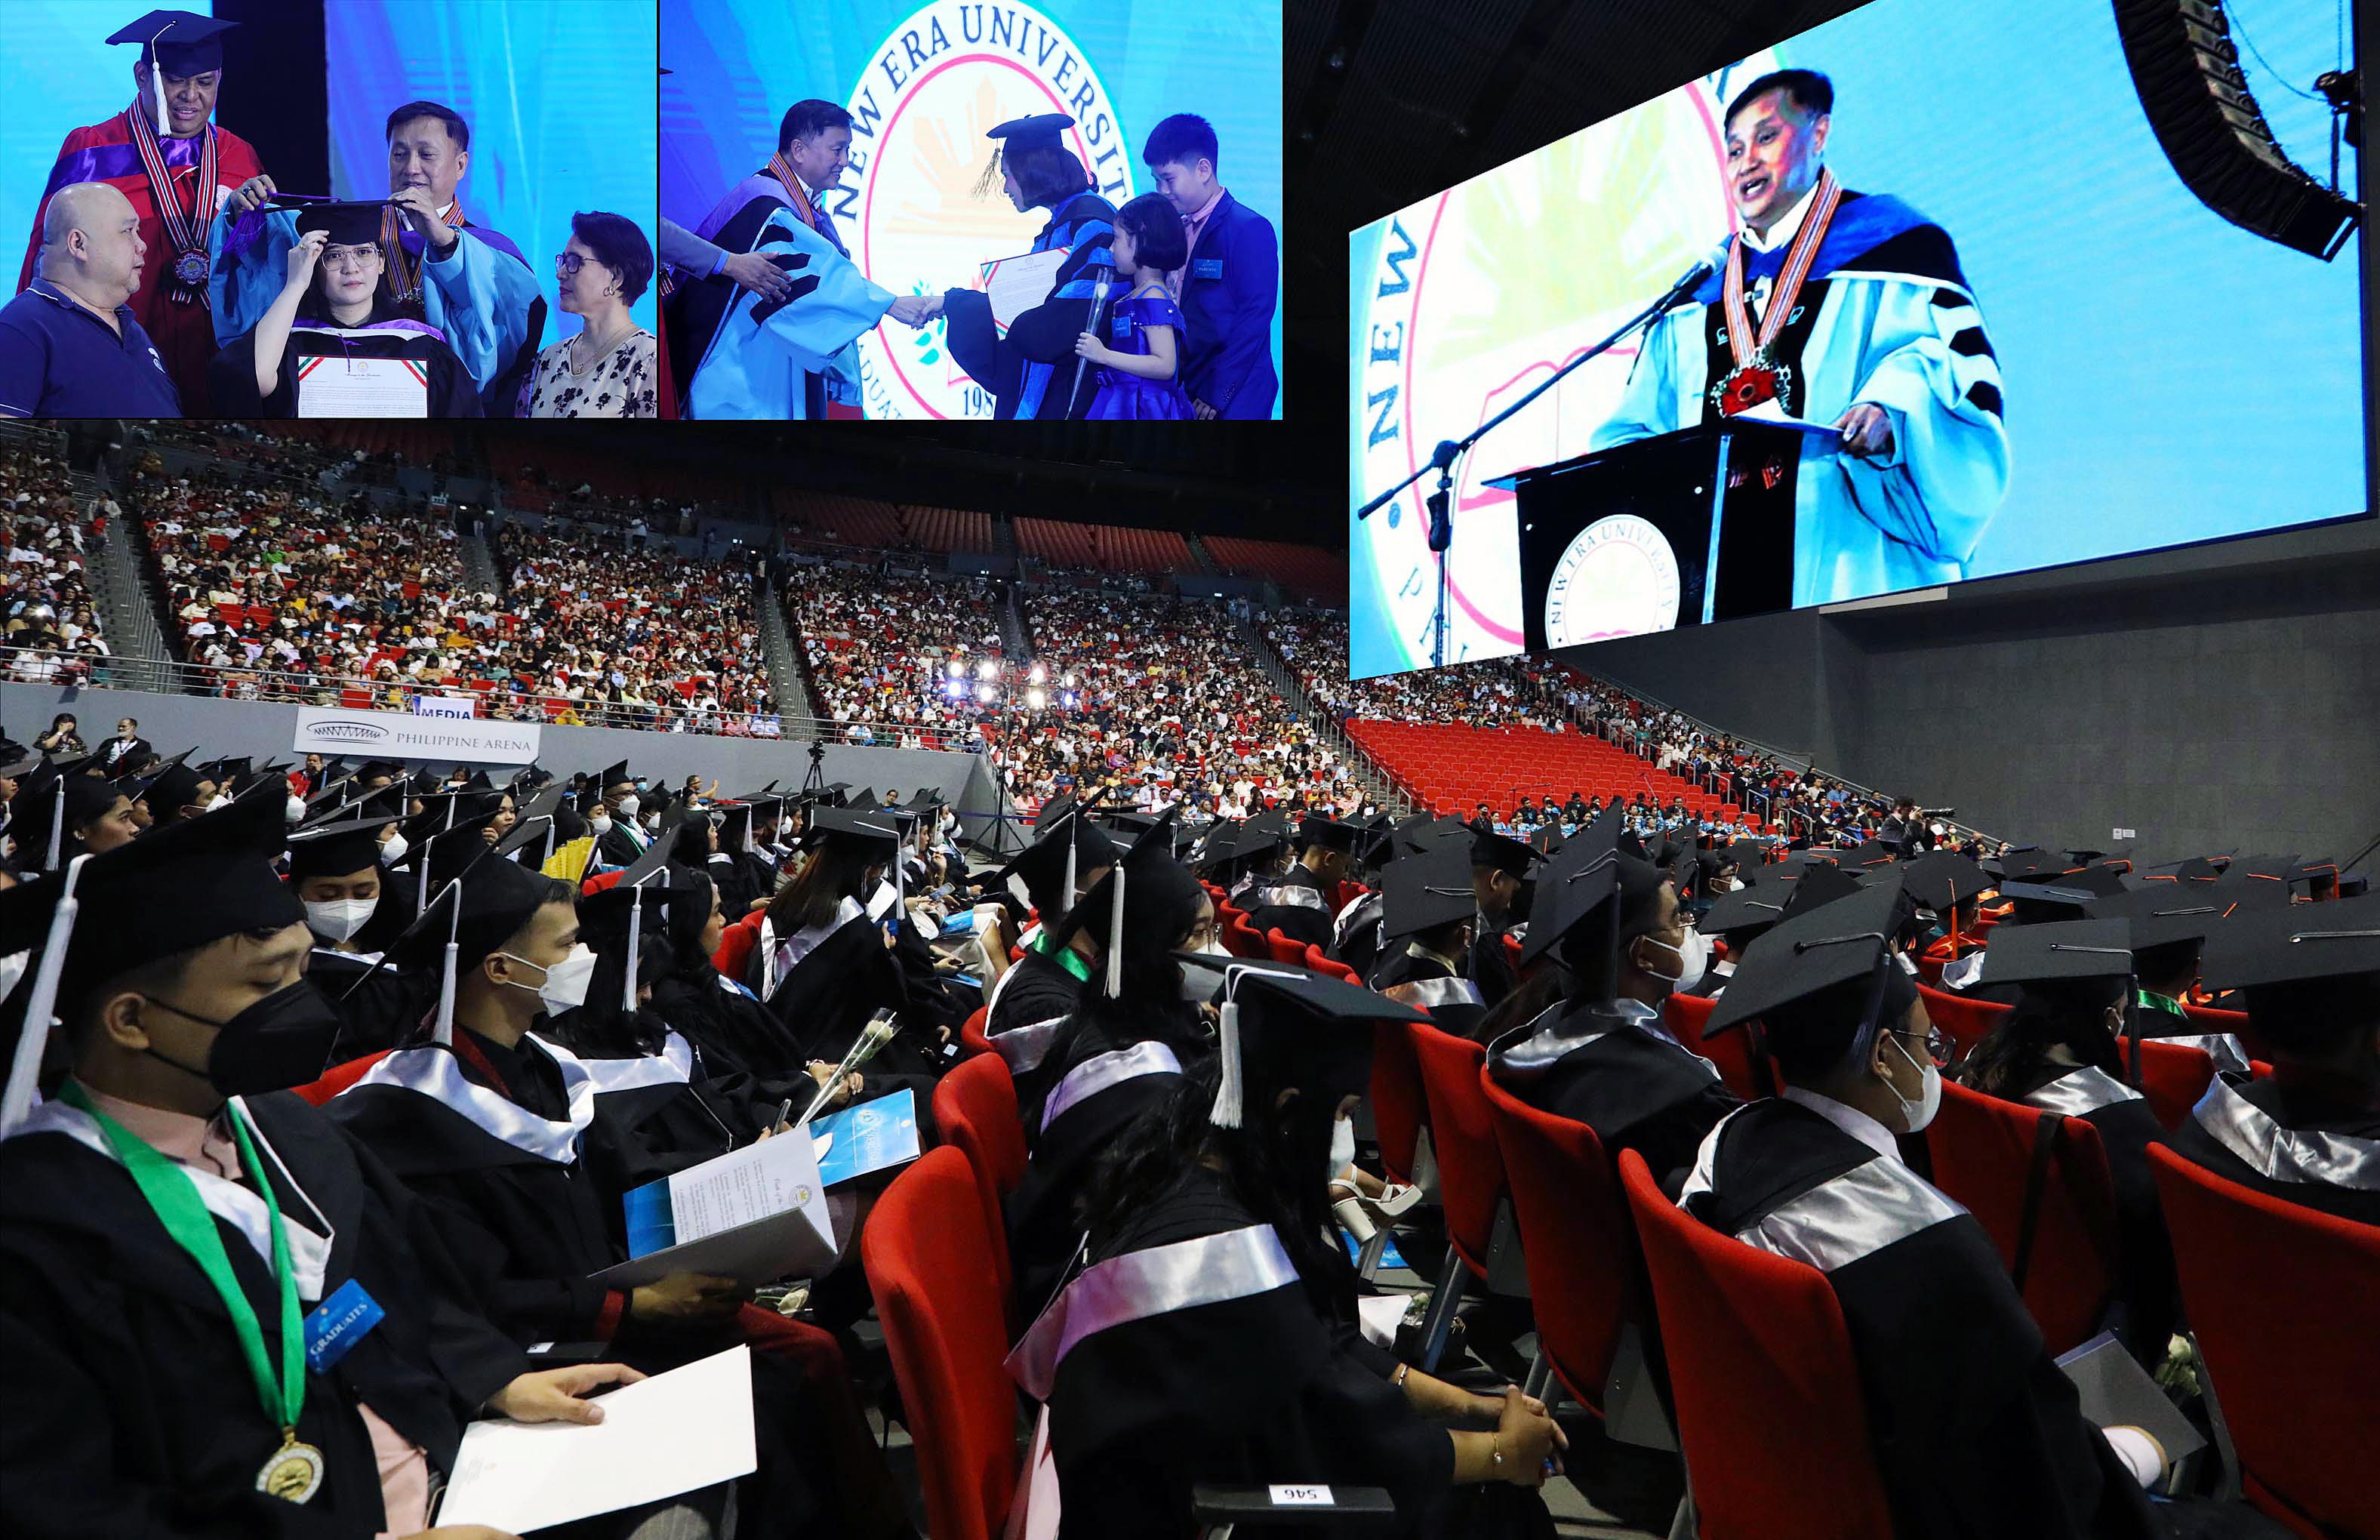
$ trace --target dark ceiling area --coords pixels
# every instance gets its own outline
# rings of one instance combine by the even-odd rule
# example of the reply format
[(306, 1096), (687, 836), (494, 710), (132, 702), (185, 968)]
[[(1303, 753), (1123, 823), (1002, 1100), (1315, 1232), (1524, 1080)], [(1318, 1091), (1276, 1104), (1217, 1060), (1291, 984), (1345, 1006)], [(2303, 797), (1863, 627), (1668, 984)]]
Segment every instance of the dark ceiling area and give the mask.
[(1346, 410), (1347, 232), (1793, 34), (1856, 8), (1859, 0), (1286, 0), (1284, 18), (1284, 172), (1290, 204), (1284, 224), (1284, 416), (1291, 424), (1338, 423)]

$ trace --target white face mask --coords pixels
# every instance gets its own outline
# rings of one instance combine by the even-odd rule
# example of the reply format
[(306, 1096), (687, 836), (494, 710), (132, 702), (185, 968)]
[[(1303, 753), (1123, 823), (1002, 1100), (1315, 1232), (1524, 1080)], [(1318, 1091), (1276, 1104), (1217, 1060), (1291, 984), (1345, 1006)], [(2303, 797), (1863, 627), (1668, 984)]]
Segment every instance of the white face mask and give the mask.
[(637, 816), (640, 804), (640, 799), (634, 794), (619, 798), (616, 804), (617, 812), (622, 816), (632, 819)]
[(304, 818), (307, 806), (303, 799), (293, 795), (287, 800), (285, 816), (285, 823), (294, 826)]
[(1341, 1118), (1334, 1121), (1326, 1180), (1335, 1179), (1354, 1162), (1356, 1152), (1355, 1136), (1351, 1119)]
[[(550, 1013), (558, 1013), (584, 1004), (597, 957), (589, 946), (578, 942), (565, 958), (545, 969), (543, 979), (535, 988)], [(508, 952), (496, 954), (535, 968), (537, 964)]]
[[(1181, 998), (1194, 1004), (1212, 1001), (1220, 985), (1210, 970), (1200, 967), (1184, 967), (1180, 970), (1182, 975)], [(1229, 956), (1228, 952), (1218, 942), (1211, 941), (1206, 945), (1189, 950), (1198, 955)]]
[(232, 805), (233, 799), (228, 794), (219, 793), (208, 805), (205, 811), (211, 812), (227, 807)]
[(402, 833), (398, 832), (392, 835), (380, 848), (379, 860), (383, 867), (393, 866), (401, 861), (410, 847)]
[(310, 901), (306, 903), (310, 929), (334, 942), (345, 941), (359, 931), (371, 916), (376, 907), (377, 899), (350, 899), (331, 901)]
[[(1886, 1083), (1900, 1103), (1909, 1133), (1920, 1132), (1928, 1126), (1937, 1111), (1941, 1097), (1941, 1082), (1939, 1070), (1929, 1056), (1921, 1065), (1923, 1083), (1920, 1098), (1913, 1102), (1900, 1094), (1888, 1079)], [(1892, 1046), (1914, 1065), (1920, 1062), (1907, 1051), (1898, 1033), (1891, 1036)]]
[(1686, 928), (1683, 943), (1673, 949), (1649, 936), (1642, 938), (1658, 947), (1677, 952), (1681, 959), (1681, 971), (1673, 976), (1638, 964), (1639, 968), (1652, 976), (1668, 981), (1675, 992), (1690, 991), (1701, 981), (1707, 968), (1709, 954), (1709, 940), (1690, 925)]
[(608, 832), (613, 826), (612, 819), (599, 814), (589, 819), (589, 822), (590, 830), (599, 836)]

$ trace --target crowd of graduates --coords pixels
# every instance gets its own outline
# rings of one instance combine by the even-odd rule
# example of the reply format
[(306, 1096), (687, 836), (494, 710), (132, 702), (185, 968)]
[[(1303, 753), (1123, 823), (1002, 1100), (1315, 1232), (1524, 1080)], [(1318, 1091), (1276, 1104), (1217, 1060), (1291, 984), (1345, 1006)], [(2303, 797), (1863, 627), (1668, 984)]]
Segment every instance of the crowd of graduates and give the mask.
[[(1043, 1412), (1039, 1493), (1072, 1534), (1189, 1534), (1196, 1484), (1315, 1483), (1385, 1490), (1404, 1534), (1549, 1535), (1542, 1492), (1595, 1425), (1490, 1372), (1526, 1321), (1446, 1275), (1419, 1329), (1350, 1254), (1383, 1233), (1415, 1254), (1438, 1242), (1438, 1181), (1390, 1182), (1382, 1035), (1435, 1030), (1480, 1044), (1491, 1085), (1571, 1127), (1713, 1231), (1822, 1272), (1846, 1326), (1896, 1534), (2273, 1534), (2139, 1418), (2096, 1412), (2062, 1369), (1982, 1221), (1935, 1184), (1927, 1130), (1946, 1103), (1976, 1097), (2088, 1121), (2107, 1151), (2119, 1241), (2104, 1321), (2149, 1394), (2186, 1425), (2216, 1433), (2148, 1159), (2161, 1146), (2241, 1187), (2362, 1225), (2380, 1224), (2380, 933), (2363, 876), (2322, 861), (2009, 848), (1977, 861), (1919, 836), (1831, 850), (1631, 832), (1620, 810), (1520, 838), (1455, 819), (1256, 815), (1185, 825), (1179, 809), (1053, 795), (1029, 834), (967, 839), (939, 792), (659, 782), (625, 763), (558, 775), (159, 754), (128, 721), (95, 753), (0, 747), (0, 989), (14, 1065), (0, 1121), (0, 1340), (11, 1356), (0, 1450), (17, 1534), (424, 1534), (471, 1419), (593, 1421), (588, 1396), (738, 1344), (750, 1348), (758, 1468), (743, 1480), (589, 1522), (588, 1531), (739, 1534), (913, 1534), (864, 1407), (908, 1417), (866, 1364), (873, 1292), (858, 1243), (903, 1160), (829, 1188), (835, 1257), (796, 1279), (674, 1273), (619, 1288), (630, 1190), (783, 1131), (789, 1109), (895, 1103), (937, 1144), (946, 1078), (978, 1057), (1013, 1089), (1027, 1164), (1004, 1203), (1009, 1376)], [(299, 1316), (353, 1285), (383, 1313), (359, 1342), (292, 1361)], [(2204, 1058), (2203, 1093), (2168, 1122), (2151, 1113), (2175, 1057)], [(1458, 1304), (1469, 1345), (1442, 1357)]]

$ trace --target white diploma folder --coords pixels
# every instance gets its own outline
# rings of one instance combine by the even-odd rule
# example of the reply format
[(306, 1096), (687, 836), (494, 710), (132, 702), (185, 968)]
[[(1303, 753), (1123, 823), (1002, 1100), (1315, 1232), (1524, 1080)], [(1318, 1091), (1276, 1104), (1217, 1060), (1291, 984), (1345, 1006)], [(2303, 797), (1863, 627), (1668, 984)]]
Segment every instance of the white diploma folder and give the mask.
[(994, 261), (983, 265), (984, 287), (990, 307), (996, 334), (1004, 336), (1016, 316), (1045, 302), (1054, 287), (1058, 272), (1070, 253), (1064, 248)]
[[(670, 1244), (643, 1253), (594, 1275), (609, 1288), (625, 1291), (677, 1272), (727, 1278), (747, 1288), (788, 1277), (811, 1277), (832, 1265), (838, 1254), (812, 1139), (799, 1128), (713, 1158), (665, 1179)], [(638, 1210), (630, 1207), (632, 1235), (641, 1228)], [(630, 1194), (631, 1204), (648, 1188)]]
[(478, 1524), (519, 1534), (657, 1501), (753, 1473), (757, 1467), (749, 1347), (742, 1345), (590, 1399), (605, 1412), (601, 1424), (521, 1424), (505, 1418), (474, 1423), (466, 1429), (436, 1521), (441, 1525)]

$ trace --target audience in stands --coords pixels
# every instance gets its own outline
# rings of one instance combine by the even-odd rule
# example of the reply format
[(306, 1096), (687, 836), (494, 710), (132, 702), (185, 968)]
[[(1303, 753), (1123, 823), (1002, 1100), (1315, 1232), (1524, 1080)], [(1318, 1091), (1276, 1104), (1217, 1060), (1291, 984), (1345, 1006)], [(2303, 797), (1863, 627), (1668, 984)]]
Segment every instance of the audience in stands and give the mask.
[(8, 649), (6, 675), (15, 682), (67, 685), (85, 682), (107, 654), (85, 573), (87, 560), (96, 560), (99, 525), (87, 526), (76, 507), (66, 465), (39, 446), (16, 443), (0, 454), (0, 543), (5, 543), (5, 593), (0, 596), (0, 644)]

